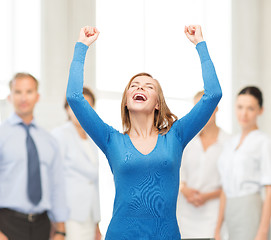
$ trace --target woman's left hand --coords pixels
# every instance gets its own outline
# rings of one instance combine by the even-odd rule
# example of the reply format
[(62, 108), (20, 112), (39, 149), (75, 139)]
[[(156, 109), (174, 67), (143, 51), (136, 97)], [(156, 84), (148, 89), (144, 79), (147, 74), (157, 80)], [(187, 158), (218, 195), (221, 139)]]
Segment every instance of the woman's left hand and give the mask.
[(204, 41), (202, 33), (201, 26), (199, 25), (188, 25), (190, 26), (185, 26), (184, 32), (189, 40), (196, 45), (200, 42)]

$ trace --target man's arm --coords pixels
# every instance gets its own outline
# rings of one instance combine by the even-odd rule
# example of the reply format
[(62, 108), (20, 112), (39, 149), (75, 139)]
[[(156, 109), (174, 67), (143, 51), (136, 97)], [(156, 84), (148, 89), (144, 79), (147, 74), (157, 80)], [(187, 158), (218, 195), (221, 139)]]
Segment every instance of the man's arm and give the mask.
[(55, 224), (54, 222), (55, 232), (54, 230), (53, 240), (64, 240), (66, 235), (65, 226), (64, 222), (56, 222)]

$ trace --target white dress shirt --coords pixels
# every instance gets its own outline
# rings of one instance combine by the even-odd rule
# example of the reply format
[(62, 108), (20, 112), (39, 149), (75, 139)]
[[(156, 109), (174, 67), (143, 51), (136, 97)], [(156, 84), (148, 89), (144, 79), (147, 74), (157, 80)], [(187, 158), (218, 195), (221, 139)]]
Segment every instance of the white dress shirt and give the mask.
[[(218, 190), (221, 186), (220, 178), (217, 166), (217, 162), (223, 148), (223, 144), (230, 137), (220, 128), (217, 141), (213, 144), (205, 151), (204, 151), (200, 137), (198, 135), (189, 143), (184, 151), (181, 166), (181, 181), (186, 183), (187, 187), (195, 189), (203, 193), (212, 192)], [(214, 237), (216, 222), (218, 216), (219, 204), (219, 198), (207, 201), (203, 206), (196, 207), (187, 201), (183, 194), (179, 194), (177, 215), (181, 233), (183, 238), (196, 238), (203, 237), (207, 238)]]
[(67, 122), (65, 125), (53, 130), (53, 134), (58, 140), (60, 145), (65, 167), (66, 191), (67, 201), (70, 212), (69, 220), (83, 222), (90, 218), (96, 223), (100, 221), (100, 211), (99, 188), (98, 173), (99, 169), (98, 158), (98, 149), (90, 137), (84, 140), (80, 137), (72, 122)]
[(268, 135), (259, 130), (254, 130), (248, 134), (238, 149), (237, 147), (240, 142), (241, 134), (236, 135), (230, 139), (225, 146), (218, 162), (218, 166), (221, 177), (224, 192), (228, 198), (231, 198), (249, 195), (250, 194), (259, 193), (262, 187), (266, 185), (271, 185), (271, 141)]

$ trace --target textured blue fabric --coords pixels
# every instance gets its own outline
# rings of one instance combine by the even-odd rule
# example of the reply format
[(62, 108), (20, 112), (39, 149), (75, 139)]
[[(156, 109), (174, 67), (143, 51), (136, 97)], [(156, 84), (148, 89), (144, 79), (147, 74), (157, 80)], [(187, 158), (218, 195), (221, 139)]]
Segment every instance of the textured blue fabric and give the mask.
[(205, 93), (201, 99), (186, 116), (175, 122), (168, 133), (164, 135), (159, 134), (156, 145), (152, 152), (146, 155), (142, 154), (135, 148), (127, 134), (122, 134), (110, 126), (104, 123), (84, 98), (82, 93), (83, 85), (84, 63), (85, 57), (88, 47), (80, 42), (76, 44), (73, 60), (71, 64), (69, 79), (67, 90), (67, 100), (82, 126), (103, 152), (106, 156), (110, 165), (114, 178), (116, 192), (115, 197), (113, 215), (106, 236), (106, 240), (176, 240), (181, 239), (176, 217), (176, 204), (179, 186), (179, 170), (181, 163), (182, 152), (187, 143), (196, 135), (207, 122), (221, 98), (222, 94), (213, 64), (209, 56), (205, 41), (196, 46), (200, 57), (204, 82)]

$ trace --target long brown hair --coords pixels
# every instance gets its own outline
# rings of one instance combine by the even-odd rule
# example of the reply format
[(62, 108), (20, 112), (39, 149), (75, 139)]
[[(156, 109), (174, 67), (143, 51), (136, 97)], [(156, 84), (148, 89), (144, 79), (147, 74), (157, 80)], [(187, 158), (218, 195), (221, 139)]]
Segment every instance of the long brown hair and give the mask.
[(124, 131), (124, 134), (129, 133), (131, 129), (131, 123), (129, 113), (129, 111), (126, 104), (127, 104), (127, 92), (130, 87), (132, 81), (137, 77), (141, 76), (145, 76), (153, 78), (157, 83), (158, 89), (157, 87), (158, 99), (158, 109), (155, 109), (154, 116), (154, 126), (158, 129), (159, 133), (163, 135), (167, 133), (170, 129), (174, 122), (178, 119), (177, 116), (172, 113), (166, 104), (162, 89), (160, 83), (149, 74), (144, 72), (135, 75), (131, 78), (125, 89), (123, 93), (121, 105), (121, 111), (122, 123)]

